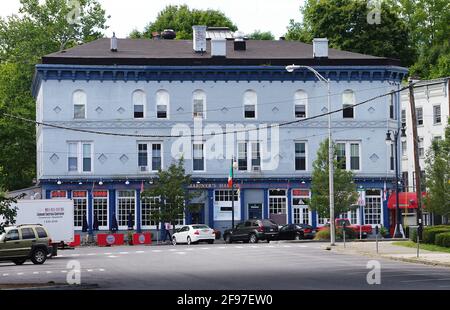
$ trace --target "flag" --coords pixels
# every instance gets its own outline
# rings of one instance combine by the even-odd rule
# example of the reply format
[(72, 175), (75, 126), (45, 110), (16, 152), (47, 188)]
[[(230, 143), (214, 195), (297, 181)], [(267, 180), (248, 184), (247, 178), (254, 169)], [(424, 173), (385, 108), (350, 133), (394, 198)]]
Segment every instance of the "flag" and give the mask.
[(387, 193), (386, 182), (384, 182), (383, 195), (383, 201), (386, 201), (387, 199)]
[(233, 187), (233, 160), (230, 168), (230, 171), (228, 179), (228, 187), (231, 188)]

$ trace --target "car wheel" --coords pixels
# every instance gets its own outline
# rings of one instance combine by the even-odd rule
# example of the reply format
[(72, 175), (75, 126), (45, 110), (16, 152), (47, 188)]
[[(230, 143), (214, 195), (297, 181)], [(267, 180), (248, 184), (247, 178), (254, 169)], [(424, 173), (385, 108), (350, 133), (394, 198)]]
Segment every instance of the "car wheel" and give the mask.
[(19, 265), (23, 265), (25, 263), (26, 259), (22, 259), (20, 260), (16, 260), (12, 261), (15, 263), (13, 264)]
[(177, 244), (176, 237), (173, 237), (172, 240), (172, 244), (175, 246)]
[(225, 238), (225, 243), (230, 244), (232, 243), (232, 240), (230, 235), (226, 235)]
[(249, 238), (249, 242), (253, 244), (256, 243), (258, 243), (258, 239), (256, 235), (255, 234), (251, 234)]
[(191, 245), (192, 242), (190, 237), (188, 235), (187, 240), (187, 244), (190, 245)]
[(45, 262), (47, 258), (47, 254), (45, 250), (39, 248), (33, 251), (31, 258), (31, 261), (35, 264), (39, 265), (44, 263)]

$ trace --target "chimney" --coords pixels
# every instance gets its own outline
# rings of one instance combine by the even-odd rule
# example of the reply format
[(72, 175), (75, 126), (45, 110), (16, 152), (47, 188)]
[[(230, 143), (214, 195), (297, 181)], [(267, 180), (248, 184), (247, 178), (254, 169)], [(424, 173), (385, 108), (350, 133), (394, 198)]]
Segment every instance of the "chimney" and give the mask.
[(313, 57), (316, 58), (328, 58), (328, 39), (326, 38), (314, 38), (313, 41)]
[(226, 39), (212, 39), (211, 42), (211, 56), (214, 57), (226, 57)]
[(197, 25), (192, 27), (193, 29), (193, 48), (196, 53), (202, 53), (206, 52), (207, 49), (206, 44), (206, 28), (208, 27), (201, 25)]
[(246, 49), (246, 43), (245, 41), (243, 32), (239, 31), (236, 31), (234, 34), (234, 50), (237, 51), (245, 51)]
[(117, 52), (118, 50), (118, 41), (115, 35), (115, 33), (113, 33), (113, 37), (111, 39), (111, 51), (113, 52)]

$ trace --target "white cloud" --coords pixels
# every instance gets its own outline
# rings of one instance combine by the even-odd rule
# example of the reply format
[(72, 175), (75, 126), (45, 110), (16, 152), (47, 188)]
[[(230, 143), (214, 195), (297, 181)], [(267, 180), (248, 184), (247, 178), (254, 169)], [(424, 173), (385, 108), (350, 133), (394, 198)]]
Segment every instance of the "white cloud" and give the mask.
[[(107, 33), (108, 36), (114, 31), (120, 37), (126, 37), (134, 28), (142, 30), (148, 22), (155, 20), (157, 13), (170, 4), (178, 5), (185, 4), (192, 8), (203, 9), (218, 9), (225, 13), (239, 28), (242, 32), (249, 33), (257, 29), (264, 31), (272, 31), (277, 38), (285, 33), (290, 19), (294, 19), (299, 20), (300, 16), (299, 7), (305, 0), (280, 0), (276, 1), (258, 0), (125, 0), (99, 0), (111, 18), (108, 23), (110, 27)], [(0, 16), (6, 16), (17, 12), (19, 7), (19, 0), (1, 0), (1, 5)]]

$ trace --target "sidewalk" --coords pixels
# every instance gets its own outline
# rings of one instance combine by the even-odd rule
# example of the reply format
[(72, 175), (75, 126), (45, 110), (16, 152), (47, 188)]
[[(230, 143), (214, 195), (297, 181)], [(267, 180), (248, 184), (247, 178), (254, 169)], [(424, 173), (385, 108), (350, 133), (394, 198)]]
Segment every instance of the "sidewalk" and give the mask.
[(344, 249), (343, 243), (339, 242), (333, 250), (341, 253), (350, 254), (364, 255), (376, 258), (378, 257), (401, 261), (448, 267), (450, 267), (450, 253), (434, 252), (420, 249), (419, 259), (417, 256), (417, 250), (418, 249), (394, 245), (392, 241), (387, 241), (383, 242), (379, 242), (378, 246), (379, 252), (376, 252), (376, 242), (350, 242), (346, 243), (346, 247)]

